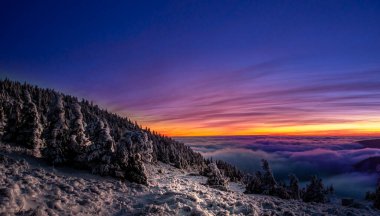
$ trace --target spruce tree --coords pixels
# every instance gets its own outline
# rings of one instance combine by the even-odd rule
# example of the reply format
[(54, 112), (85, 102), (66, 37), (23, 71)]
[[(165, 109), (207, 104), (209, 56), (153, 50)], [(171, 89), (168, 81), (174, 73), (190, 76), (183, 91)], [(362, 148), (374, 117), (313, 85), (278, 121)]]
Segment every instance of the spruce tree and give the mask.
[(303, 200), (306, 202), (314, 202), (323, 203), (327, 202), (327, 198), (323, 184), (322, 179), (318, 178), (317, 176), (313, 176), (311, 180), (309, 185), (307, 185), (305, 192), (303, 196)]
[(208, 175), (207, 184), (213, 187), (217, 188), (221, 190), (227, 190), (228, 185), (228, 181), (227, 179), (222, 173), (219, 169), (216, 163), (210, 163), (208, 166)]
[(4, 134), (7, 122), (6, 116), (4, 110), (4, 106), (2, 102), (0, 105), (0, 140), (1, 140)]
[(374, 197), (374, 207), (378, 209), (380, 209), (380, 182), (379, 180), (377, 186), (376, 191)]
[(7, 123), (4, 130), (3, 140), (6, 142), (11, 142), (9, 143), (15, 142), (18, 135), (19, 130), (18, 129), (21, 123), (21, 112), (22, 108), (21, 104), (18, 100), (14, 100), (13, 104), (9, 104), (7, 108), (8, 108), (7, 112), (5, 113), (7, 117)]
[(297, 177), (293, 174), (290, 175), (290, 180), (289, 191), (290, 189), (291, 198), (296, 199), (300, 199), (300, 198), (299, 181)]
[(42, 144), (41, 133), (42, 135), (42, 126), (40, 122), (39, 114), (36, 106), (33, 102), (31, 98), (30, 93), (25, 89), (25, 102), (22, 109), (21, 113), (22, 115), (20, 124), (18, 130), (17, 142), (26, 145), (28, 148), (33, 149), (33, 154), (38, 157), (41, 156), (40, 151)]
[(74, 118), (71, 124), (70, 131), (70, 144), (75, 152), (78, 153), (82, 151), (84, 147), (85, 147), (91, 144), (90, 140), (89, 139), (85, 133), (85, 123), (83, 119), (83, 115), (81, 111), (81, 107), (78, 103), (74, 103), (72, 106)]
[(274, 177), (268, 161), (264, 159), (262, 159), (262, 168), (264, 172), (263, 177), (263, 182), (269, 187), (268, 189), (273, 187), (277, 185), (276, 181)]
[(95, 136), (93, 139), (93, 144), (88, 147), (87, 158), (88, 161), (100, 160), (104, 162), (110, 163), (111, 158), (109, 155), (114, 152), (115, 152), (115, 143), (113, 139), (110, 134), (110, 130), (108, 124), (103, 120), (98, 120), (98, 123), (95, 129), (96, 138)]
[(67, 144), (69, 143), (69, 133), (68, 128), (65, 117), (65, 112), (63, 99), (62, 95), (57, 95), (49, 113), (49, 124), (47, 132), (47, 142), (46, 140), (47, 146), (44, 151), (44, 155), (54, 164), (61, 164), (67, 162), (66, 155)]

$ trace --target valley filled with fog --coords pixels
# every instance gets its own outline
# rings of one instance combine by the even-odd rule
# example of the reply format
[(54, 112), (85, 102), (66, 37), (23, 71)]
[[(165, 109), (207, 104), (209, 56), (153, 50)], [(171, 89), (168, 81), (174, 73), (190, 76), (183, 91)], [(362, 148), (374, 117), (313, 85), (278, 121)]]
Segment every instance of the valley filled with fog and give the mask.
[(228, 136), (224, 137), (177, 137), (176, 139), (186, 144), (191, 146), (193, 150), (200, 152), (204, 157), (223, 160), (235, 165), (242, 170), (253, 174), (260, 169), (261, 163), (261, 159), (267, 159), (271, 165), (276, 178), (282, 181), (288, 181), (288, 174), (295, 174), (300, 180), (302, 185), (307, 184), (312, 175), (317, 175), (322, 178), (326, 186), (333, 185), (336, 193), (339, 197), (353, 197), (359, 199), (363, 199), (367, 191), (371, 191), (376, 185), (378, 174), (374, 172), (365, 172), (354, 169), (354, 165), (370, 157), (380, 156), (380, 149), (371, 148), (367, 148), (356, 142), (370, 138), (367, 137), (315, 137), (293, 136)]

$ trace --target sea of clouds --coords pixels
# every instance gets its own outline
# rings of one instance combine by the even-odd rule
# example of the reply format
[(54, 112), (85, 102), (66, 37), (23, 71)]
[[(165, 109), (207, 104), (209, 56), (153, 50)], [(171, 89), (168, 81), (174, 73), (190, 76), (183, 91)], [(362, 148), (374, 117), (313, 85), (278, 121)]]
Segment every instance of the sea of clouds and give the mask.
[(353, 169), (353, 165), (362, 160), (375, 156), (380, 156), (380, 149), (365, 148), (356, 141), (368, 139), (368, 137), (299, 137), (291, 136), (287, 137), (269, 136), (229, 136), (227, 137), (177, 137), (176, 139), (190, 146), (196, 151), (202, 153), (205, 157), (224, 160), (235, 165), (242, 170), (250, 173), (254, 173), (260, 169), (260, 163), (261, 159), (267, 159), (270, 163), (276, 178), (281, 181), (286, 181), (290, 173), (296, 174), (300, 180), (302, 185), (305, 185), (312, 175), (317, 175), (323, 179), (326, 185), (333, 185), (338, 196), (345, 196), (359, 198), (363, 198), (366, 191), (374, 191), (379, 176), (375, 173), (366, 173), (358, 172)]

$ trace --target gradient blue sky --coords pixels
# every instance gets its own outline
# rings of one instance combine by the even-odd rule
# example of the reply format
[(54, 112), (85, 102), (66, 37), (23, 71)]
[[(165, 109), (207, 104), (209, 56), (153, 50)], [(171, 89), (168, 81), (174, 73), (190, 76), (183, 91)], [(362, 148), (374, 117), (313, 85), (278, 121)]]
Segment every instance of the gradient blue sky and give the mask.
[(28, 1), (5, 1), (0, 1), (0, 77), (33, 83), (89, 99), (114, 112), (127, 116), (159, 131), (171, 135), (288, 134), (324, 134), (345, 135), (380, 134), (380, 1), (148, 1)]

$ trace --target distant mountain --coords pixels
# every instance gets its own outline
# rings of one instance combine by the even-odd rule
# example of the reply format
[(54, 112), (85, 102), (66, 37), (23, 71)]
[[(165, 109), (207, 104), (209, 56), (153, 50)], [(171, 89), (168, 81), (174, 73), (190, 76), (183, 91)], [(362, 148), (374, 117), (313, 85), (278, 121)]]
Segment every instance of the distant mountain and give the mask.
[(367, 148), (375, 148), (380, 149), (380, 139), (372, 139), (370, 140), (365, 140), (359, 141), (357, 142)]
[[(380, 156), (374, 156), (360, 161), (353, 165), (354, 169), (361, 172), (367, 172), (369, 173), (380, 172)], [(358, 141), (358, 143), (362, 145), (365, 148), (371, 148), (380, 149), (380, 139), (372, 139), (370, 140), (366, 140)]]
[(380, 156), (374, 156), (376, 157), (371, 157), (363, 160), (359, 162), (354, 165), (355, 170), (363, 172), (373, 173), (378, 172), (380, 172)]
[[(90, 170), (94, 173), (124, 179), (143, 184), (147, 184), (147, 177), (144, 164), (161, 162), (173, 165), (178, 168), (183, 169), (191, 168), (203, 173), (210, 161), (204, 159), (200, 153), (196, 153), (189, 147), (168, 137), (159, 134), (147, 128), (144, 129), (136, 123), (127, 118), (109, 112), (86, 100), (79, 100), (75, 97), (63, 94), (50, 89), (44, 89), (24, 83), (7, 80), (0, 80), (0, 139), (8, 150), (19, 150), (32, 156), (42, 158), (54, 165), (63, 165)], [(218, 163), (218, 167), (232, 180), (238, 180), (242, 179), (242, 173), (234, 167), (226, 163)]]

